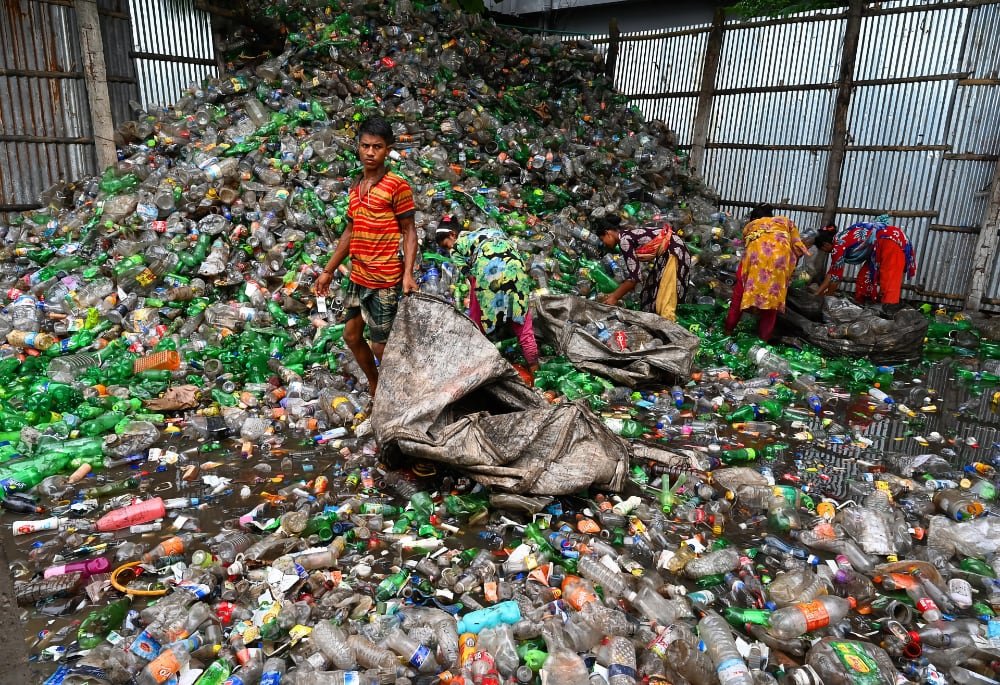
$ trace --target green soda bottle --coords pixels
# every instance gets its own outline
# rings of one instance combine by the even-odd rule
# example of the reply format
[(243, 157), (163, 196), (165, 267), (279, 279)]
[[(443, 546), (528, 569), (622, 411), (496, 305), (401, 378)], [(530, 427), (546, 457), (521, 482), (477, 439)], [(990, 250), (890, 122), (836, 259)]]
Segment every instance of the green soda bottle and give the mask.
[(376, 597), (377, 601), (386, 601), (398, 595), (409, 579), (409, 570), (400, 570), (399, 572), (389, 575), (378, 584), (376, 591)]
[(138, 478), (131, 477), (125, 479), (104, 484), (84, 491), (85, 496), (90, 499), (95, 499), (100, 497), (114, 495), (126, 492), (132, 491), (139, 487), (140, 482)]
[(640, 438), (650, 431), (640, 423), (632, 419), (625, 419), (605, 418), (604, 422), (607, 427), (621, 437), (630, 438)]
[(732, 606), (727, 606), (723, 613), (724, 618), (732, 625), (736, 627), (742, 627), (747, 624), (751, 624), (765, 626), (769, 626), (770, 611), (765, 609), (755, 609)]
[(750, 448), (738, 448), (740, 449), (724, 450), (719, 452), (719, 457), (722, 462), (727, 465), (753, 462), (758, 458), (759, 454), (757, 450)]
[(90, 437), (101, 435), (112, 430), (126, 416), (121, 412), (111, 411), (103, 414), (95, 418), (80, 424), (80, 434)]
[(425, 520), (429, 518), (436, 508), (430, 495), (423, 491), (418, 491), (412, 495), (410, 502), (411, 507), (415, 510), (420, 517)]
[(127, 614), (131, 604), (131, 596), (124, 597), (90, 613), (80, 625), (77, 636), (80, 647), (84, 649), (91, 649), (97, 646), (114, 630), (121, 626)]
[(194, 685), (223, 685), (232, 673), (233, 664), (227, 656), (223, 656), (215, 661), (206, 669), (202, 673), (195, 682)]

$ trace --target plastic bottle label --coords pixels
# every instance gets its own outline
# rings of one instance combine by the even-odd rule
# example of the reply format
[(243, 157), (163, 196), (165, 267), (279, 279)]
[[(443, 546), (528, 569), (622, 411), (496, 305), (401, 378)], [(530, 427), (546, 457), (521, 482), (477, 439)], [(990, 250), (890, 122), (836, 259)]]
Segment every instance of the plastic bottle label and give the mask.
[(411, 655), (408, 661), (414, 668), (419, 669), (427, 659), (430, 653), (429, 648), (421, 644)]
[(167, 650), (148, 665), (149, 672), (155, 683), (161, 684), (166, 682), (175, 676), (180, 670), (181, 666), (176, 656), (172, 650)]
[(62, 685), (66, 678), (70, 676), (74, 676), (84, 680), (90, 680), (107, 681), (108, 677), (107, 672), (99, 667), (87, 665), (79, 665), (71, 667), (67, 665), (61, 665), (53, 675), (45, 681), (44, 685)]
[(156, 281), (156, 274), (148, 268), (147, 268), (135, 276), (137, 283), (146, 288)]
[(0, 490), (6, 493), (15, 492), (25, 490), (29, 487), (25, 482), (12, 477), (0, 479)]
[(271, 671), (263, 674), (259, 685), (280, 685), (282, 678), (282, 674), (276, 671)]
[(750, 679), (749, 669), (744, 661), (738, 658), (733, 658), (719, 664), (716, 670), (721, 685), (728, 685), (731, 683), (738, 683), (745, 682)]
[(223, 683), (223, 685), (245, 685), (245, 681), (241, 677), (237, 676), (229, 676)]
[(798, 610), (801, 612), (806, 621), (806, 632), (811, 632), (817, 629), (827, 626), (829, 623), (829, 614), (824, 604), (820, 600), (797, 605)]
[(361, 682), (359, 673), (355, 671), (349, 671), (344, 673), (344, 685), (360, 685), (360, 681)]
[(876, 662), (859, 644), (851, 642), (831, 641), (829, 645), (849, 674), (850, 682), (854, 685), (879, 685), (884, 682)]
[(198, 599), (203, 599), (210, 594), (211, 594), (212, 588), (205, 584), (200, 584), (187, 581), (183, 581), (177, 584), (177, 587), (187, 591), (194, 595)]
[(634, 681), (637, 677), (636, 671), (634, 668), (621, 664), (616, 664), (612, 663), (608, 668), (608, 679), (609, 681), (616, 676), (622, 676)]
[(130, 651), (141, 658), (150, 661), (156, 657), (161, 651), (161, 645), (144, 631), (135, 638), (130, 647)]

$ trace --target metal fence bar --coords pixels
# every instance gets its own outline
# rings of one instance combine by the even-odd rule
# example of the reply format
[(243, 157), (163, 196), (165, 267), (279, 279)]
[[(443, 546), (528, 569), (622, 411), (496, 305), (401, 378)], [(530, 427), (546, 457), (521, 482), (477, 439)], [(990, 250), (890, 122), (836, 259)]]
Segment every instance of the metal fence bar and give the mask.
[(692, 145), (689, 162), (692, 169), (699, 172), (703, 167), (708, 136), (709, 123), (711, 118), (716, 82), (724, 40), (725, 29), (725, 11), (719, 8), (715, 13), (704, 56), (700, 90), (692, 132)]
[(840, 200), (848, 131), (848, 116), (853, 90), (852, 82), (855, 68), (861, 31), (864, 5), (862, 0), (851, 0), (847, 16), (847, 22), (840, 64), (840, 71), (831, 132), (831, 142), (825, 178), (825, 194), (823, 212), (821, 220), (824, 225), (832, 223)]

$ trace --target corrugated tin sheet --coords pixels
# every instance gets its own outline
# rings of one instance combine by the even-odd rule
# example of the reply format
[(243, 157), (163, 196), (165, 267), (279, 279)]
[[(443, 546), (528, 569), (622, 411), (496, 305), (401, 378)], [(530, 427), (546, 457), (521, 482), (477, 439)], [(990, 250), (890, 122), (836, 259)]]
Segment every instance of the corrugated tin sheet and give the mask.
[[(862, 24), (848, 124), (849, 140), (839, 205), (846, 210), (835, 219), (843, 227), (886, 211), (908, 215), (897, 219), (916, 247), (921, 271), (908, 286), (911, 295), (957, 306), (963, 301), (969, 284), (969, 264), (984, 213), (1000, 147), (1000, 86), (965, 79), (1000, 79), (1000, 5), (899, 0), (868, 6)], [(846, 18), (839, 10), (782, 19), (727, 22), (708, 133), (705, 167), (706, 182), (720, 193), (724, 209), (741, 217), (753, 203), (770, 200), (804, 228), (817, 227), (824, 198), (827, 157)], [(693, 27), (700, 30), (687, 34), (655, 38), (656, 30), (623, 35), (616, 83), (649, 117), (663, 119), (678, 131), (681, 145), (690, 144), (709, 27)], [(987, 295), (1000, 311), (1000, 257), (998, 253)]]
[(205, 76), (216, 74), (210, 18), (207, 13), (195, 9), (193, 0), (131, 0), (133, 32), (135, 37), (135, 62), (138, 73), (141, 104), (147, 107), (155, 105), (170, 105), (178, 100), (183, 89), (194, 83), (199, 84)]
[(647, 119), (658, 119), (667, 123), (675, 131), (682, 146), (690, 146), (693, 121), (697, 104), (697, 94), (701, 86), (702, 68), (709, 29), (708, 25), (696, 25), (680, 31), (668, 31), (652, 30), (622, 34), (622, 42), (616, 66), (615, 83), (621, 92), (635, 97), (635, 104), (641, 108)]
[[(829, 141), (834, 95), (832, 90), (813, 90), (809, 91), (765, 92), (716, 96), (710, 131), (710, 144), (750, 144), (760, 146), (777, 145), (807, 147), (826, 147)], [(775, 121), (782, 122), (777, 126), (773, 125)]]
[(98, 0), (106, 67), (108, 75), (108, 85), (111, 102), (113, 119), (116, 126), (134, 118), (134, 113), (129, 105), (129, 101), (138, 101), (139, 93), (136, 69), (129, 53), (133, 44), (128, 0)]
[[(845, 21), (838, 18), (823, 18), (819, 20), (811, 18), (807, 21), (784, 20), (773, 22), (729, 22), (725, 33), (721, 65), (716, 83), (717, 89), (831, 84), (836, 81), (839, 68), (840, 49)], [(818, 17), (829, 16), (821, 13)]]
[(71, 7), (28, 0), (6, 0), (0, 8), (0, 156), (0, 212), (35, 205), (38, 193), (59, 177), (77, 177), (93, 171), (95, 161), (86, 90), (79, 60), (80, 48), (74, 11)]
[[(5, 210), (25, 209), (37, 206), (37, 195), (60, 178), (77, 178), (97, 173), (86, 88), (82, 68), (76, 15), (70, 0), (6, 0), (0, 8), (0, 200), (0, 221), (7, 219)], [(175, 101), (182, 87), (215, 71), (209, 20), (204, 12), (195, 12), (191, 0), (134, 0), (135, 10), (143, 16), (134, 35), (129, 0), (97, 0), (114, 123), (118, 125), (135, 117), (129, 101), (145, 104), (155, 97), (166, 103)], [(145, 81), (142, 96), (138, 85), (140, 71)], [(144, 55), (138, 71), (135, 54)]]
[(725, 200), (755, 204), (763, 202), (779, 205), (816, 205), (822, 202), (822, 181), (827, 162), (827, 153), (823, 151), (742, 149), (710, 149), (706, 153), (706, 181)]
[(970, 9), (964, 7), (930, 10), (923, 7), (926, 3), (910, 2), (906, 3), (883, 3), (883, 9), (894, 9), (909, 6), (909, 12), (867, 15), (862, 24), (858, 56), (855, 68), (855, 80), (891, 79), (905, 77), (930, 76), (958, 71), (961, 63), (961, 47)]

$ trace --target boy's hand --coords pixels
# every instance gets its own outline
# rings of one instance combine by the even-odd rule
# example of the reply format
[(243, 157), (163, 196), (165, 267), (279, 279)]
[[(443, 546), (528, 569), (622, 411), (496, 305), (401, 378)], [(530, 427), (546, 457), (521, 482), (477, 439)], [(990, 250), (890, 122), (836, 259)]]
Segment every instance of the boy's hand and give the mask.
[(419, 288), (412, 274), (404, 274), (402, 284), (403, 290), (403, 294), (407, 295), (419, 292)]
[(316, 280), (314, 286), (315, 295), (326, 296), (329, 292), (330, 288), (329, 287), (333, 278), (332, 274), (330, 274), (324, 271)]

